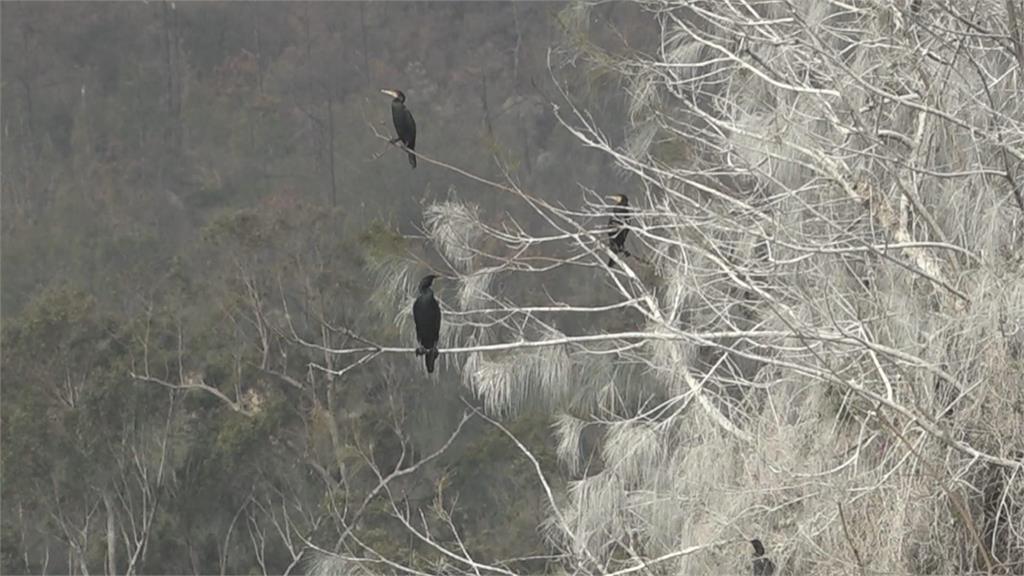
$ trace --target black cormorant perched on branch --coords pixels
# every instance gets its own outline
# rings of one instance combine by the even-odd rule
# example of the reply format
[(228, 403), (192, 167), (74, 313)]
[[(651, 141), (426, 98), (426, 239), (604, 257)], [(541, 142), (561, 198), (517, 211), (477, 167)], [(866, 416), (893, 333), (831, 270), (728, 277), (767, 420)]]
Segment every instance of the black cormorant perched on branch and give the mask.
[(416, 356), (425, 355), (426, 368), (428, 373), (433, 373), (436, 360), (439, 354), (437, 347), (439, 337), (441, 321), (441, 310), (431, 287), (433, 280), (440, 276), (433, 274), (428, 274), (422, 278), (419, 285), (418, 294), (413, 306), (413, 315), (416, 328), (417, 339), (420, 345), (416, 350)]
[[(615, 202), (608, 224), (612, 229), (609, 233), (610, 238), (609, 242), (610, 248), (613, 253), (629, 256), (630, 254), (625, 248), (625, 241), (629, 232), (628, 228), (625, 227), (629, 219), (627, 215), (630, 211), (629, 204), (629, 200), (627, 196), (621, 194), (617, 195), (606, 196), (606, 198)], [(608, 264), (609, 267), (615, 267), (614, 259), (610, 258)]]
[(775, 565), (769, 558), (765, 556), (765, 550), (762, 542), (758, 539), (752, 539), (750, 542), (754, 549), (754, 558), (752, 564), (752, 572), (753, 576), (772, 576), (775, 571)]
[[(405, 96), (403, 92), (399, 90), (385, 90), (381, 90), (381, 92), (392, 97), (392, 116), (397, 135), (397, 137), (389, 142), (393, 143), (401, 141), (408, 150), (415, 150), (416, 132), (416, 125), (413, 117), (405, 105)], [(416, 155), (410, 152), (408, 155), (409, 162), (413, 169), (416, 167)]]

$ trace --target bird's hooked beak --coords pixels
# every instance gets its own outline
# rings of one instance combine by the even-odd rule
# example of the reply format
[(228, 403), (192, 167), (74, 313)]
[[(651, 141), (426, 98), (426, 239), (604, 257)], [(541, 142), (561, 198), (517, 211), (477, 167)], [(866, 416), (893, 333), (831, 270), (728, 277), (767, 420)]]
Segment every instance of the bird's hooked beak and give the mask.
[(611, 200), (617, 203), (621, 203), (622, 199), (622, 195), (609, 195), (605, 196), (606, 199)]
[(385, 89), (381, 89), (380, 92), (393, 98), (397, 98), (398, 96), (397, 92), (393, 90)]

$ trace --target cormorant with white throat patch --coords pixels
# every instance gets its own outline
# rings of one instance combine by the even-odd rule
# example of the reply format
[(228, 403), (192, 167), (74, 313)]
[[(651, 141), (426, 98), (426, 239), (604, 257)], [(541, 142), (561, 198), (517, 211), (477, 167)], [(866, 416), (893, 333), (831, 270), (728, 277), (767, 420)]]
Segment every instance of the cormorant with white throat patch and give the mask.
[[(381, 90), (382, 93), (392, 97), (392, 116), (397, 135), (398, 136), (389, 142), (393, 143), (401, 141), (405, 147), (410, 151), (415, 150), (416, 134), (416, 125), (413, 117), (410, 111), (406, 108), (405, 103), (406, 98), (404, 93), (399, 90), (386, 90)], [(411, 167), (415, 168), (417, 163), (415, 154), (409, 152), (408, 157)]]
[[(606, 196), (606, 198), (615, 202), (608, 224), (612, 229), (609, 233), (609, 243), (611, 251), (622, 256), (630, 256), (630, 253), (625, 248), (625, 243), (629, 230), (626, 226), (629, 219), (628, 215), (630, 211), (628, 197), (622, 194)], [(615, 263), (614, 258), (609, 258), (608, 267), (614, 267)]]
[(433, 295), (432, 284), (434, 279), (440, 277), (435, 274), (428, 274), (421, 279), (418, 290), (418, 294), (413, 306), (413, 314), (417, 337), (419, 344), (416, 350), (416, 356), (425, 355), (426, 368), (428, 373), (433, 373), (436, 360), (439, 355), (437, 345), (439, 338), (441, 319), (441, 312), (439, 304)]

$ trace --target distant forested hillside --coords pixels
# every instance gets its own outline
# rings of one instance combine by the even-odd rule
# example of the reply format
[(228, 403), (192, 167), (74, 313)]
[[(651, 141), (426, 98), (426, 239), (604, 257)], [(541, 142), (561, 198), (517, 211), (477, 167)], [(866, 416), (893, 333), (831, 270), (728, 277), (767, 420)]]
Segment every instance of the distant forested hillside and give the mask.
[[(0, 570), (6, 574), (759, 574), (1012, 574), (1024, 572), (1024, 22), (1021, 0), (964, 3), (909, 0), (840, 3), (809, 0), (576, 2), (6, 2), (2, 3), (2, 220), (2, 403)], [(391, 97), (380, 90), (401, 90), (417, 127), (414, 169), (394, 137)], [(442, 316), (436, 351), (422, 349), (411, 311), (417, 297), (438, 300)], [(422, 353), (439, 353), (436, 372), (427, 374)], [(431, 295), (420, 278), (436, 273)]]
[[(333, 361), (298, 340), (338, 346), (352, 340), (325, 327), (345, 325), (378, 342), (406, 342), (389, 304), (412, 293), (380, 294), (373, 268), (393, 256), (419, 259), (422, 269), (443, 265), (423, 237), (425, 206), (454, 197), (473, 200), (496, 222), (522, 207), (455, 173), (422, 163), (415, 171), (376, 134), (392, 136), (390, 101), (379, 89), (401, 88), (419, 124), (419, 151), (491, 179), (501, 179), (504, 170), (547, 191), (550, 200), (575, 202), (580, 183), (597, 188), (614, 174), (597, 152), (584, 152), (551, 113), (556, 91), (546, 55), (562, 41), (561, 5), (550, 3), (10, 3), (2, 5), (3, 67), (3, 572), (8, 573), (235, 573), (295, 571), (308, 542), (331, 549), (350, 521), (356, 528), (341, 550), (367, 545), (423, 567), (437, 560), (437, 552), (416, 543), (384, 504), (387, 495), (427, 508), (441, 493), (458, 499), (457, 521), (468, 549), (490, 558), (543, 557), (545, 546), (536, 528), (546, 516), (528, 466), (502, 432), (475, 419), (443, 456), (403, 477), (401, 486), (361, 503), (377, 485), (374, 467), (386, 473), (437, 449), (455, 428), (465, 407), (457, 375), (429, 381), (415, 360), (369, 362), (337, 377), (308, 365)], [(540, 454), (547, 471), (556, 470), (546, 415), (540, 413), (509, 425)], [(615, 113), (623, 106), (605, 81), (587, 96)], [(639, 12), (612, 8), (605, 18), (638, 18)], [(542, 558), (522, 562), (531, 572), (547, 565)]]

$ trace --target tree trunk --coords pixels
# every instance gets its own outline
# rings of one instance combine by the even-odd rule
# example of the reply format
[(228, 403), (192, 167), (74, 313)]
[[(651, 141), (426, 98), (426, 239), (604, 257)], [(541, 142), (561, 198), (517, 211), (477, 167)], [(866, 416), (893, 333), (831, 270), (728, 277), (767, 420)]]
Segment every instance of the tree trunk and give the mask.
[(104, 490), (103, 499), (107, 522), (106, 528), (107, 532), (106, 536), (107, 540), (106, 574), (109, 576), (114, 576), (119, 573), (116, 568), (116, 543), (117, 539), (116, 530), (116, 522), (111, 498), (109, 493)]
[(365, 2), (360, 2), (360, 20), (362, 40), (362, 48), (364, 64), (364, 72), (366, 76), (366, 82), (369, 87), (372, 83), (372, 79), (368, 59), (368, 45), (365, 12)]
[(486, 131), (488, 138), (493, 141), (494, 135), (492, 123), (487, 101), (487, 76), (486, 71), (482, 71), (481, 80), (482, 84), (481, 89), (481, 100)]
[(329, 164), (331, 187), (331, 204), (332, 208), (337, 207), (337, 189), (336, 178), (335, 155), (335, 142), (334, 123), (333, 104), (329, 88), (327, 90), (328, 128)]

